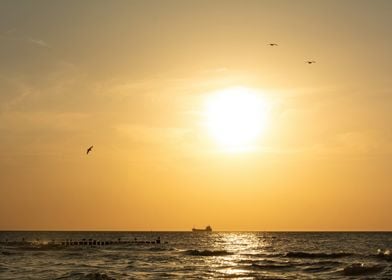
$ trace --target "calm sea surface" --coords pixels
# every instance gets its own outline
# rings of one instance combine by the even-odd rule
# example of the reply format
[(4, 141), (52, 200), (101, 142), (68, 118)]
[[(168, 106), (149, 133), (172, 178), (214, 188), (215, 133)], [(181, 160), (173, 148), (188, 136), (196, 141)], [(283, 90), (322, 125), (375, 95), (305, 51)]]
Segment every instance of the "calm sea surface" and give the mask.
[[(307, 233), (221, 232), (203, 233), (181, 232), (0, 232), (0, 279), (175, 279), (211, 279), (215, 278), (262, 279), (392, 279), (392, 257), (389, 250), (392, 246), (392, 233)], [(161, 244), (155, 243), (159, 236)]]

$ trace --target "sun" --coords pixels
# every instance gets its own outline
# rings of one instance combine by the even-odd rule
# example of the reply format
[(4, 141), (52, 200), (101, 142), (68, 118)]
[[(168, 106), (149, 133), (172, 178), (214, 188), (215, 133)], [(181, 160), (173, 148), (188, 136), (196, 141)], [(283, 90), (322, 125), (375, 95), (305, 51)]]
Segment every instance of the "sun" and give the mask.
[(252, 146), (264, 129), (266, 125), (266, 112), (265, 103), (261, 98), (261, 94), (254, 90), (243, 87), (233, 87), (216, 92), (207, 99), (206, 106), (206, 124), (210, 133), (220, 146), (226, 150), (233, 151), (247, 150)]

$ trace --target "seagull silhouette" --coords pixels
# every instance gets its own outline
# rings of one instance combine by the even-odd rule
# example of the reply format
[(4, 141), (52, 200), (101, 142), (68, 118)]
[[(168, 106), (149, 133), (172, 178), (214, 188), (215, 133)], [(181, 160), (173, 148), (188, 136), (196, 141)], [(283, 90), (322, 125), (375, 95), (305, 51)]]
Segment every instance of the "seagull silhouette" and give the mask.
[(270, 43), (267, 45), (272, 46), (278, 46), (278, 44), (276, 43)]
[(93, 147), (94, 146), (90, 146), (87, 150), (86, 154), (88, 154), (92, 151)]
[(317, 62), (313, 60), (309, 61), (305, 61), (305, 63), (309, 64), (313, 64)]

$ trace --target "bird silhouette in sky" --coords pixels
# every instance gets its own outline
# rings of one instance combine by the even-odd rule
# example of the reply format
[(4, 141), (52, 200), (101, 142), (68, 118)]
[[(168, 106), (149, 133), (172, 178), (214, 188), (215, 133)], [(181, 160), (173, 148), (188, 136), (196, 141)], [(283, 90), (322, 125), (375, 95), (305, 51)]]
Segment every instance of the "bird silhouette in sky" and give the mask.
[(305, 63), (309, 64), (313, 64), (317, 62), (313, 60), (308, 60), (310, 61), (305, 61)]
[(270, 43), (267, 45), (274, 47), (274, 46), (278, 46), (278, 44), (276, 43)]
[(91, 146), (87, 149), (86, 153), (87, 155), (92, 151), (93, 147), (94, 146)]

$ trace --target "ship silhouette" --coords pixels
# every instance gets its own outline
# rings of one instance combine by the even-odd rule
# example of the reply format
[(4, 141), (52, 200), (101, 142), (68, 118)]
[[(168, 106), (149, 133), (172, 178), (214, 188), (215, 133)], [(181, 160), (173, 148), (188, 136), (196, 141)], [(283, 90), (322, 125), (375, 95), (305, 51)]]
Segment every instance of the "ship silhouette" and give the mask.
[(211, 232), (212, 230), (211, 226), (208, 225), (205, 229), (202, 229), (192, 228), (192, 232)]

